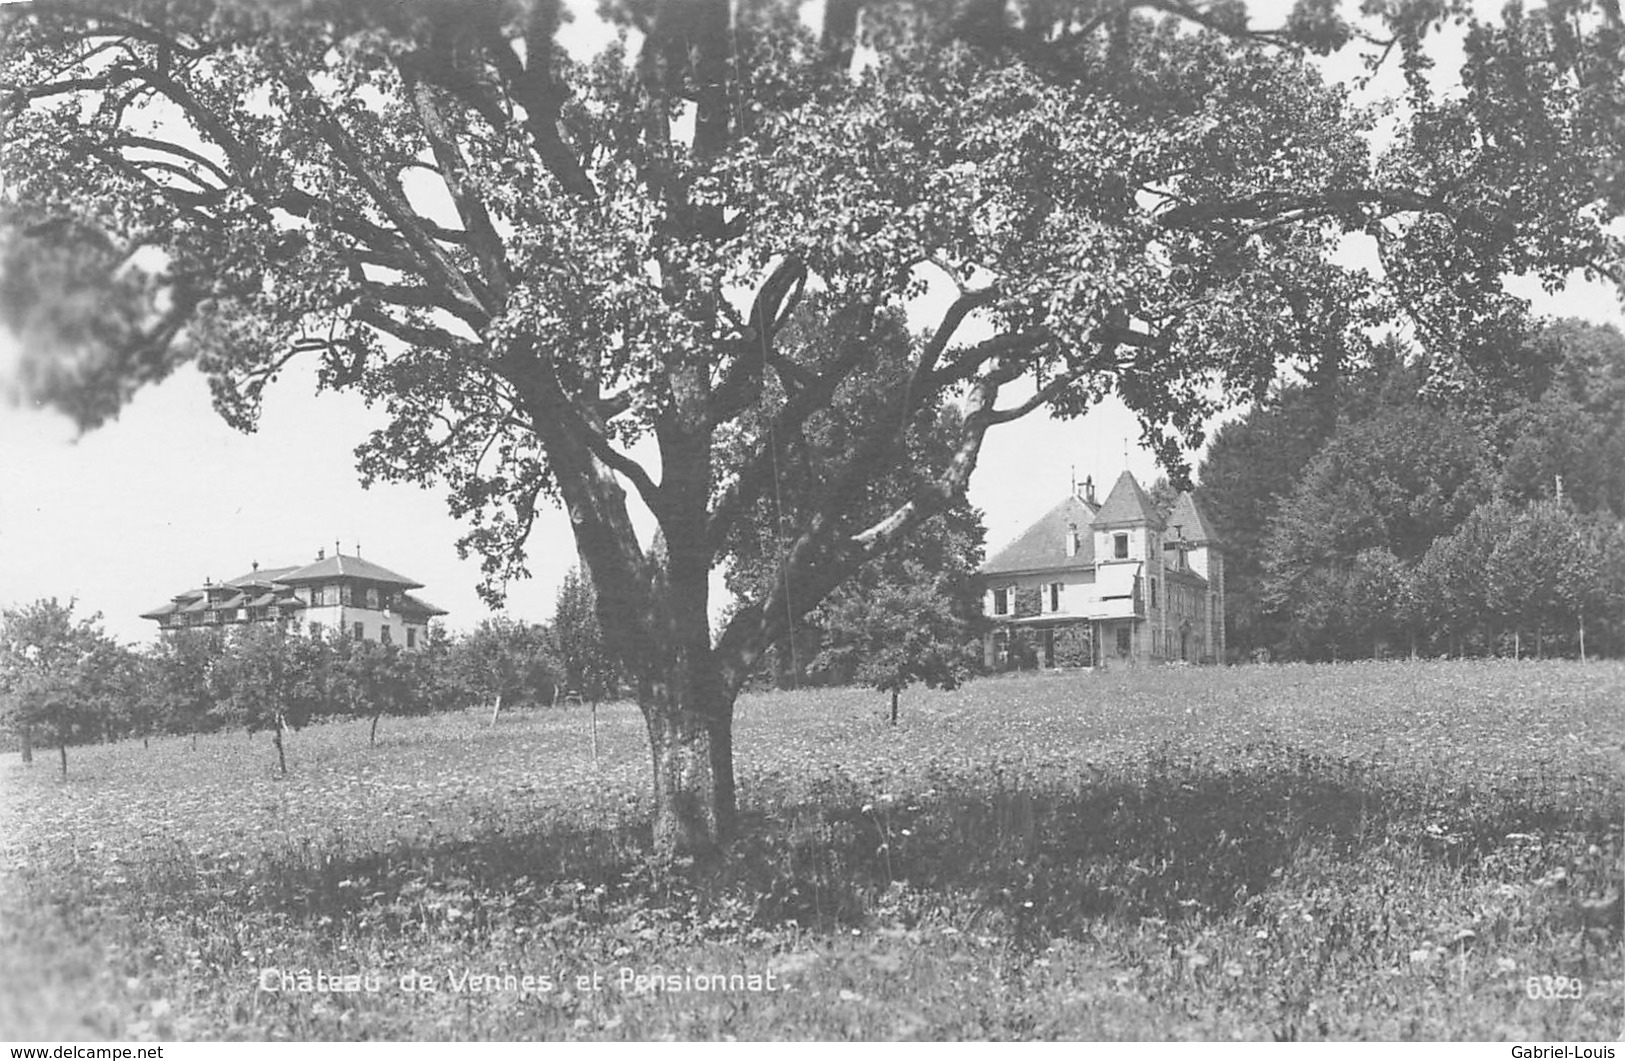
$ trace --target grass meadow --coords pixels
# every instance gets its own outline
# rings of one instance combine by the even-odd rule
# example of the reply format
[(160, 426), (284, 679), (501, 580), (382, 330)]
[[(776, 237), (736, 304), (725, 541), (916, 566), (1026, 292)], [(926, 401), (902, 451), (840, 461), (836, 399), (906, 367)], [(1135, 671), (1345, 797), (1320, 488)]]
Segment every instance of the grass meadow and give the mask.
[[(27, 769), (12, 752), (0, 764), (0, 1038), (231, 1039), (1001, 1038), (1170, 1039), (1617, 1039), (1625, 1029), (1620, 887), (1625, 841), (1625, 664), (1435, 662), (1061, 673), (986, 679), (951, 693), (905, 693), (899, 727), (885, 725), (883, 695), (844, 689), (748, 696), (739, 703), (736, 744), (744, 836), (724, 864), (650, 861), (647, 751), (639, 714), (627, 704), (600, 709), (595, 763), (586, 708), (519, 711), (491, 725), (484, 713), (384, 721), (373, 748), (364, 722), (322, 725), (290, 736), (288, 778), (276, 777), (270, 739), (240, 733), (73, 749), (65, 784), (48, 753)], [(281, 972), (360, 978), (357, 992), (282, 990)], [(691, 974), (759, 976), (714, 990), (698, 990)]]

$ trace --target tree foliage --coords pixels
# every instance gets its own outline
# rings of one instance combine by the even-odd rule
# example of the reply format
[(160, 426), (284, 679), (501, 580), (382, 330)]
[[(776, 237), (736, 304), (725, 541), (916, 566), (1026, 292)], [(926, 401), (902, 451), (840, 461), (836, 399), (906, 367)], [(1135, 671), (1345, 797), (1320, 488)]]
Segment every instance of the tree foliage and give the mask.
[(238, 627), (228, 638), (226, 652), (210, 671), (210, 683), (219, 717), (245, 728), (251, 734), (265, 729), (272, 733), (280, 772), (286, 775), (285, 733), (302, 728), (320, 714), (327, 704), (328, 650), (324, 642), (287, 631), (279, 624), (260, 623)]
[(0, 710), (7, 729), (20, 735), (27, 758), (35, 734), (51, 737), (58, 747), (63, 778), (68, 771), (67, 745), (89, 738), (105, 739), (109, 717), (127, 686), (131, 664), (128, 652), (101, 631), (100, 614), (75, 620), (73, 600), (63, 604), (51, 597), (0, 612)]
[(211, 671), (226, 651), (226, 640), (221, 629), (195, 628), (177, 630), (156, 640), (144, 653), (142, 694), (161, 729), (171, 733), (197, 734), (216, 730), (223, 722), (215, 708), (214, 694), (210, 682)]
[(500, 616), (484, 620), (472, 631), (455, 640), (448, 651), (444, 664), (455, 695), (465, 706), (491, 705), (494, 716), (504, 707), (520, 701), (550, 702), (561, 676), (548, 633), (543, 627)]
[(595, 595), (591, 584), (578, 569), (572, 569), (566, 576), (559, 589), (549, 633), (564, 689), (595, 703), (612, 697), (618, 692), (619, 680), (613, 654), (605, 641), (598, 622)]
[(975, 511), (958, 511), (933, 519), (905, 549), (869, 565), (822, 604), (812, 618), (819, 633), (821, 647), (810, 670), (872, 687), (891, 695), (890, 723), (897, 725), (899, 694), (914, 683), (952, 690), (981, 666), (981, 603), (975, 577), (983, 555), (983, 528)]
[[(369, 743), (376, 743), (378, 723), (383, 715), (408, 716), (424, 712), (432, 706), (433, 683), (430, 672), (431, 657), (390, 644), (357, 639), (341, 634), (328, 641), (326, 656), (328, 672), (324, 693), (329, 708), (337, 713), (370, 719)], [(426, 644), (424, 653), (431, 652)]]
[(1361, 625), (1370, 626), (1371, 581), (1397, 561), (1408, 565), (1422, 556), (1437, 537), (1452, 532), (1487, 494), (1485, 457), (1477, 437), (1453, 420), (1414, 402), (1381, 410), (1368, 420), (1345, 424), (1308, 465), (1296, 489), (1272, 521), (1264, 559), (1266, 604), (1291, 620), (1291, 644), (1297, 652), (1316, 656), (1338, 650), (1348, 655), (1362, 637)]

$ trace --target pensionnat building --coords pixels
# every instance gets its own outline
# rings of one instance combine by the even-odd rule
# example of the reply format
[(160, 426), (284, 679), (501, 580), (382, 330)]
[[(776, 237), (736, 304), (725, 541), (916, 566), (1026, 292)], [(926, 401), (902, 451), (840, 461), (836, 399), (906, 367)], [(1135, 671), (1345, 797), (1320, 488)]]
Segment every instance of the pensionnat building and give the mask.
[(314, 562), (304, 566), (261, 569), (256, 561), (251, 572), (225, 582), (205, 581), (203, 586), (174, 596), (168, 603), (141, 616), (156, 621), (163, 632), (192, 628), (276, 621), (289, 630), (304, 629), (314, 636), (341, 631), (358, 640), (399, 644), (411, 650), (424, 642), (428, 621), (447, 612), (408, 593), (423, 585), (358, 556), (342, 555), (336, 547), (332, 557), (319, 550)]
[(1210, 523), (1189, 492), (1181, 494), (1164, 520), (1132, 474), (1124, 471), (1103, 503), (1097, 503), (1091, 478), (982, 566), (984, 612), (992, 621), (984, 640), (985, 662), (994, 669), (1096, 666), (1113, 661), (1133, 663), (1222, 661), (1225, 657), (1223, 551)]

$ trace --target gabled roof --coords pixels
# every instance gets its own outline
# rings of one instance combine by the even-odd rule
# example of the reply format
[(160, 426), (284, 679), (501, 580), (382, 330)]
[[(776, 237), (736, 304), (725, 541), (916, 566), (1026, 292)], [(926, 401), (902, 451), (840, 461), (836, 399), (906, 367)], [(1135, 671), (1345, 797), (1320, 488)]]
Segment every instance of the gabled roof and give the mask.
[(406, 589), (419, 588), (423, 585), (357, 556), (347, 556), (336, 554), (311, 564), (277, 576), (276, 581), (285, 584), (295, 584), (330, 580), (338, 578), (354, 578), (382, 584), (392, 584)]
[(1100, 527), (1138, 523), (1146, 523), (1158, 526), (1163, 525), (1155, 513), (1155, 507), (1132, 474), (1126, 469), (1119, 477), (1098, 513), (1093, 517), (1093, 525)]
[(1206, 518), (1191, 492), (1185, 491), (1180, 494), (1168, 519), (1168, 526), (1171, 533), (1174, 527), (1180, 527), (1184, 540), (1197, 544), (1221, 544), (1211, 522)]
[[(1094, 566), (1093, 536), (1088, 529), (1095, 510), (1077, 497), (1069, 495), (1066, 499), (1047, 512), (1012, 542), (989, 559), (981, 568), (981, 574), (1013, 573), (1022, 571), (1058, 569), (1088, 569)], [(1079, 543), (1076, 555), (1066, 556), (1066, 535), (1074, 526), (1078, 531)]]

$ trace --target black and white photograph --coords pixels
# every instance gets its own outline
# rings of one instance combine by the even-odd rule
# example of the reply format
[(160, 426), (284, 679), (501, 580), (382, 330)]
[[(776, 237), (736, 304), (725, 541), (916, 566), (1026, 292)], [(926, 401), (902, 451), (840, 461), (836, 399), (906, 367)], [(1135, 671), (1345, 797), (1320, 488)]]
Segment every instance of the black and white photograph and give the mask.
[(132, 1059), (193, 1043), (724, 1041), (1127, 1042), (1484, 1043), (1499, 1058), (1614, 1061), (1625, 1027), (1625, 24), (1616, 0), (6, 0), (0, 3), (0, 1039), (18, 1059), (116, 1043)]

